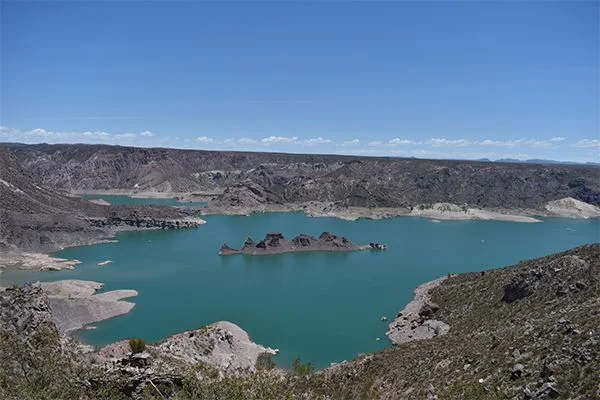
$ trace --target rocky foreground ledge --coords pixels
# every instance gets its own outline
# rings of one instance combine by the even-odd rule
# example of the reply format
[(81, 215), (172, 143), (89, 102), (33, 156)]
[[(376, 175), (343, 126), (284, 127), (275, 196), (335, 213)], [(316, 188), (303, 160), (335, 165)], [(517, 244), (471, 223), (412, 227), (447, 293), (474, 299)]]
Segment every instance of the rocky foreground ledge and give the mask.
[[(120, 298), (133, 295), (133, 291), (115, 291), (98, 294), (92, 294), (102, 285), (92, 281), (61, 281), (47, 284), (26, 284), (22, 287), (0, 290), (0, 338), (11, 340), (10, 346), (0, 340), (0, 366), (10, 365), (19, 374), (28, 374), (21, 379), (34, 379), (36, 364), (29, 364), (29, 358), (40, 357), (39, 362), (53, 362), (48, 359), (61, 354), (67, 364), (94, 367), (87, 372), (93, 374), (82, 382), (66, 382), (90, 391), (99, 390), (106, 384), (116, 385), (121, 396), (111, 397), (98, 396), (103, 399), (122, 399), (122, 395), (138, 399), (147, 399), (147, 388), (161, 399), (161, 392), (182, 388), (185, 373), (213, 379), (213, 374), (240, 374), (255, 371), (260, 357), (276, 355), (278, 351), (252, 342), (248, 334), (238, 326), (230, 322), (222, 321), (194, 330), (183, 332), (166, 338), (158, 343), (146, 346), (134, 353), (128, 340), (113, 343), (97, 351), (90, 351), (89, 346), (76, 346), (70, 337), (65, 335), (65, 322), (61, 310), (56, 308), (55, 299), (72, 299), (76, 304), (82, 299), (100, 298), (97, 303), (119, 302)], [(0, 397), (10, 399), (10, 389), (5, 392), (6, 386), (0, 380)], [(9, 352), (14, 352), (23, 364), (15, 364)], [(73, 398), (67, 393), (62, 396), (47, 397), (43, 394), (39, 398)], [(71, 313), (67, 326), (73, 326), (72, 320), (77, 318), (76, 313)], [(97, 316), (99, 308), (92, 308), (90, 313)]]
[(371, 243), (368, 245), (357, 245), (353, 243), (345, 237), (334, 235), (328, 232), (324, 232), (318, 237), (302, 234), (295, 237), (291, 240), (286, 240), (281, 233), (270, 233), (266, 234), (265, 238), (256, 244), (251, 238), (247, 238), (241, 249), (234, 249), (225, 244), (222, 245), (218, 254), (223, 256), (236, 254), (253, 255), (271, 255), (295, 252), (344, 252), (364, 250), (368, 249), (377, 250), (384, 250), (385, 246), (378, 243)]

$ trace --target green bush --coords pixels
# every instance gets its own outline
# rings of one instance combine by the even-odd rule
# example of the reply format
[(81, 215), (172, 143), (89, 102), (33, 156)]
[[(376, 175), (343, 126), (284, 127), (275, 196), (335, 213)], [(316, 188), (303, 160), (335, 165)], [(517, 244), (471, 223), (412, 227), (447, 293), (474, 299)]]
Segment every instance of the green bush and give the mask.
[(140, 338), (131, 338), (129, 341), (130, 351), (134, 354), (140, 353), (144, 351), (146, 346), (144, 340)]
[(256, 363), (256, 369), (259, 370), (272, 370), (276, 365), (272, 358), (271, 354), (267, 353), (261, 353), (258, 357)]
[(301, 361), (300, 357), (298, 357), (294, 360), (293, 365), (293, 369), (295, 374), (299, 376), (304, 376), (308, 375), (314, 371), (314, 367), (312, 363), (308, 363), (304, 364)]

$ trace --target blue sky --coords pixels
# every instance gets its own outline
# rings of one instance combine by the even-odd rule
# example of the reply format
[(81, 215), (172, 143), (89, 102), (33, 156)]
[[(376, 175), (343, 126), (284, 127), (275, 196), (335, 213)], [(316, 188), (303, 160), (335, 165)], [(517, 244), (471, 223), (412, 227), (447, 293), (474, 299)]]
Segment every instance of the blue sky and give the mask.
[(543, 158), (578, 161), (600, 161), (600, 120), (599, 3), (595, 1), (501, 2), (204, 2), (25, 2), (1, 1), (1, 68), (0, 141), (39, 142), (87, 142), (166, 147), (407, 156), (426, 158)]

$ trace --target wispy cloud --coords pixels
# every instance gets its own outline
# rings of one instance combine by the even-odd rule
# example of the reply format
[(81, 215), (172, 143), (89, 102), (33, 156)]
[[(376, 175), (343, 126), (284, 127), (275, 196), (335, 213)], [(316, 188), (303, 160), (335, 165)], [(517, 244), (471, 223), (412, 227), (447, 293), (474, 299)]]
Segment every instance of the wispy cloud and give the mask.
[(462, 147), (467, 146), (473, 144), (470, 140), (464, 139), (455, 139), (437, 138), (433, 138), (425, 141), (424, 143), (430, 145), (434, 147)]
[(196, 138), (196, 141), (203, 144), (217, 144), (218, 142), (216, 139), (205, 136), (201, 136)]
[(268, 145), (273, 144), (294, 144), (298, 143), (298, 137), (294, 136), (295, 137), (275, 136), (269, 136), (262, 139), (261, 138), (261, 143), (264, 144)]
[(410, 140), (406, 139), (394, 138), (389, 141), (388, 144), (395, 146), (417, 144), (417, 142)]
[(361, 139), (354, 135), (333, 140), (325, 136), (296, 136), (278, 135), (260, 136), (256, 135), (239, 137), (207, 132), (199, 135), (159, 135), (149, 130), (143, 130), (139, 132), (107, 132), (102, 130), (76, 131), (54, 131), (41, 128), (22, 130), (0, 126), (0, 141), (31, 143), (97, 143), (148, 146), (202, 148), (217, 150), (275, 151), (290, 152), (357, 154), (385, 156), (409, 156), (439, 158), (535, 158), (562, 159), (563, 154), (572, 160), (599, 161), (600, 138), (583, 138), (574, 140), (561, 136), (556, 136), (545, 138), (496, 138), (492, 137), (480, 139), (438, 136), (429, 138), (414, 138), (403, 136), (388, 138), (371, 135)]
[(126, 143), (134, 138), (141, 137), (147, 139), (156, 135), (148, 131), (144, 131), (139, 134), (133, 133), (123, 133), (113, 135), (104, 131), (85, 131), (81, 132), (73, 131), (52, 131), (40, 128), (28, 130), (23, 130), (15, 129), (4, 126), (0, 126), (0, 138), (6, 141), (27, 142), (25, 143), (45, 141), (53, 143), (73, 143), (77, 142), (84, 143), (96, 143), (119, 144), (124, 141)]
[(333, 142), (329, 139), (325, 139), (321, 137), (316, 137), (318, 138), (311, 138), (304, 141), (302, 143), (309, 146), (327, 144), (331, 143)]
[(573, 146), (571, 147), (584, 148), (600, 148), (600, 139), (583, 139), (571, 145)]

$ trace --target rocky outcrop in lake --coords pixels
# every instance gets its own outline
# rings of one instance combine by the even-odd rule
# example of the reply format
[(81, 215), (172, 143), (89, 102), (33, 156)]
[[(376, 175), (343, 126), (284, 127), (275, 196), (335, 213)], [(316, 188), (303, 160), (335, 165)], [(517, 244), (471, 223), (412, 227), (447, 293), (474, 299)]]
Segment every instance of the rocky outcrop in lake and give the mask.
[(238, 249), (231, 248), (227, 244), (223, 244), (218, 254), (224, 256), (237, 254), (252, 255), (271, 255), (295, 252), (343, 252), (363, 250), (367, 249), (382, 250), (385, 248), (377, 248), (375, 244), (364, 246), (356, 245), (346, 238), (334, 235), (328, 232), (324, 232), (318, 237), (302, 234), (295, 237), (291, 240), (286, 240), (281, 233), (268, 233), (263, 240), (256, 243), (250, 238), (247, 238), (242, 248)]

